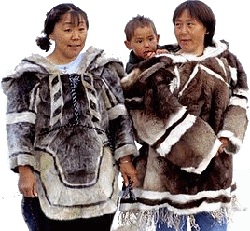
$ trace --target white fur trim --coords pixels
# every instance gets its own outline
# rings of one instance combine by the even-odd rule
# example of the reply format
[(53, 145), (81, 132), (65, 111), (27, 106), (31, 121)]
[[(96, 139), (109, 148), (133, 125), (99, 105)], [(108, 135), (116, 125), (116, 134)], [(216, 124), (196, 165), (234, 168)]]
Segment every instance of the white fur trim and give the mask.
[(200, 64), (197, 64), (194, 69), (188, 80), (183, 88), (179, 93), (179, 97), (182, 96), (183, 93), (188, 86), (190, 82), (191, 82), (194, 77), (195, 79), (197, 72), (198, 74), (199, 69), (200, 69), (208, 73), (208, 74), (217, 78), (223, 82), (227, 85), (228, 88), (229, 86), (230, 85), (226, 82), (225, 81), (221, 76), (215, 73), (215, 72), (208, 68)]
[(62, 84), (61, 79), (58, 75), (58, 83), (53, 86), (52, 87), (52, 83), (53, 79), (57, 76), (53, 75), (50, 75), (49, 78), (49, 83), (50, 95), (52, 99), (51, 104), (51, 109), (50, 122), (50, 126), (53, 127), (53, 125), (59, 121), (62, 123), (62, 112), (57, 115), (58, 116), (53, 116), (54, 111), (60, 107), (63, 108), (63, 99), (62, 94), (55, 103), (53, 99), (55, 94), (60, 91), (62, 92)]
[[(168, 199), (174, 202), (184, 204), (188, 202), (198, 200), (204, 198), (215, 198), (221, 196), (231, 197), (231, 188), (223, 189), (215, 191), (202, 191), (195, 195), (189, 195), (183, 194), (173, 195), (168, 192), (161, 192), (149, 191), (138, 189), (133, 190), (135, 197), (143, 198), (151, 200), (155, 200)], [(214, 203), (209, 203), (205, 201), (198, 207), (181, 209), (176, 208), (166, 203), (164, 203), (159, 205), (151, 206), (140, 203), (122, 203), (120, 209), (121, 211), (138, 210), (138, 209), (143, 210), (149, 210), (158, 209), (162, 208), (167, 207), (169, 211), (172, 211), (180, 215), (185, 215), (194, 214), (198, 212), (205, 211), (213, 211), (225, 206), (230, 203), (224, 203), (220, 202)]]
[[(236, 137), (234, 133), (228, 130), (221, 130), (217, 135), (218, 138), (223, 137), (224, 137), (228, 138), (230, 142), (234, 145), (235, 145), (236, 149), (236, 151), (237, 153), (242, 145), (242, 140), (240, 140), (240, 139)], [(224, 151), (228, 154), (234, 154), (236, 153), (229, 152), (229, 151), (225, 149)]]
[(235, 85), (237, 84), (237, 69), (230, 66), (229, 67), (231, 73), (231, 77)]
[[(55, 169), (54, 161), (52, 157), (46, 153), (40, 152), (35, 153), (42, 159), (40, 167), (42, 168), (40, 175), (36, 174), (37, 180), (37, 191), (43, 212), (45, 213), (48, 218), (59, 220), (69, 220), (81, 218), (87, 218), (101, 216), (104, 214), (112, 213), (116, 211), (117, 207), (117, 196), (118, 192), (117, 181), (117, 170), (111, 166), (113, 166), (113, 159), (112, 154), (108, 147), (105, 147), (102, 162), (100, 166), (100, 170), (99, 179), (97, 183), (90, 187), (80, 188), (69, 188), (64, 185), (58, 175), (58, 170)], [(44, 187), (46, 187), (46, 191), (45, 193)], [(80, 205), (86, 205), (83, 207)]]
[(174, 68), (174, 72), (176, 76), (172, 81), (170, 84), (170, 88), (169, 86), (171, 93), (173, 93), (175, 89), (179, 89), (180, 85), (180, 75), (178, 69), (178, 68), (176, 65)]
[(216, 60), (222, 68), (224, 72), (225, 76), (227, 76), (227, 72), (226, 71), (225, 66), (222, 60), (216, 57), (215, 60), (216, 58)]
[(156, 117), (150, 115), (146, 115), (146, 114), (139, 110), (131, 110), (130, 113), (132, 117), (134, 127), (138, 134), (139, 138), (150, 145), (152, 145), (160, 139), (163, 135), (165, 131), (165, 124), (160, 120)]
[(214, 40), (215, 47), (209, 47), (205, 48), (202, 56), (198, 56), (187, 54), (175, 55), (177, 54), (161, 54), (155, 57), (158, 57), (165, 56), (173, 59), (175, 63), (181, 62), (194, 61), (202, 61), (208, 58), (216, 57), (220, 54), (228, 49), (228, 46), (220, 41), (216, 40)]
[(247, 99), (243, 98), (243, 99), (236, 96), (232, 96), (230, 99), (229, 106), (238, 106), (246, 110), (247, 110)]
[(112, 120), (117, 118), (118, 116), (123, 115), (127, 115), (127, 111), (125, 105), (121, 104), (119, 104), (109, 110), (108, 111), (109, 120)]
[(191, 167), (185, 168), (181, 168), (181, 169), (186, 171), (189, 172), (195, 173), (197, 174), (201, 174), (207, 167), (211, 161), (212, 159), (216, 154), (219, 148), (222, 143), (217, 139), (216, 139), (213, 147), (210, 153), (204, 158), (203, 159), (201, 163), (199, 164), (198, 168)]
[(226, 137), (230, 139), (230, 138), (234, 136), (234, 135), (231, 131), (227, 130), (224, 130), (220, 131), (217, 135), (218, 138), (222, 137)]
[(193, 115), (187, 115), (187, 116), (183, 122), (178, 125), (172, 130), (167, 138), (161, 143), (159, 148), (156, 149), (157, 152), (162, 156), (166, 156), (169, 152), (174, 144), (178, 142), (180, 139), (186, 132), (190, 127), (192, 127), (195, 122), (197, 117)]
[(229, 84), (219, 75), (215, 73), (215, 72), (208, 68), (202, 65), (199, 65), (201, 69), (205, 71), (210, 75), (214, 76), (219, 79), (227, 85), (228, 88), (229, 86)]
[(179, 93), (179, 97), (182, 96), (183, 93), (186, 88), (187, 88), (189, 84), (196, 75), (198, 73), (199, 69), (199, 64), (197, 64), (194, 69), (188, 80), (183, 88)]
[(175, 114), (170, 116), (170, 117), (167, 123), (166, 129), (170, 127), (176, 122), (181, 119), (186, 112), (187, 111), (186, 106), (182, 106), (180, 110)]
[(233, 90), (233, 93), (239, 95), (243, 96), (244, 97), (248, 98), (249, 94), (249, 93), (248, 89), (241, 88), (237, 88)]
[(22, 122), (26, 122), (30, 123), (35, 124), (35, 121), (36, 117), (34, 113), (30, 112), (23, 112), (21, 113), (15, 113), (7, 114), (6, 119), (6, 124), (8, 125), (17, 123)]

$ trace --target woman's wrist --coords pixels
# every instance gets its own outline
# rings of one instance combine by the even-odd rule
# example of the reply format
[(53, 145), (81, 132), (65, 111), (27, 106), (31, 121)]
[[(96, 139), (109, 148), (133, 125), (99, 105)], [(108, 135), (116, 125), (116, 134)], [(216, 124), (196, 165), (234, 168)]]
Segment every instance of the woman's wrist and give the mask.
[(118, 161), (119, 165), (124, 164), (132, 163), (132, 158), (130, 154), (129, 156), (125, 156), (120, 158), (119, 159)]
[(33, 172), (33, 171), (32, 167), (28, 165), (23, 165), (25, 166), (19, 166), (18, 168), (18, 172), (21, 173)]

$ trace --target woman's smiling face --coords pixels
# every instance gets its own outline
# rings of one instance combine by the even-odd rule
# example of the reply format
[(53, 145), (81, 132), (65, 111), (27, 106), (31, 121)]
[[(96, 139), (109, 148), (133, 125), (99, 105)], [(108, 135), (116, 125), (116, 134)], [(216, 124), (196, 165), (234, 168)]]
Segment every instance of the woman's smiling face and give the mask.
[(175, 35), (178, 43), (181, 48), (181, 52), (184, 53), (196, 55), (198, 56), (202, 54), (204, 49), (204, 41), (206, 33), (206, 27), (200, 22), (190, 16), (187, 10), (184, 10), (182, 14), (175, 20), (174, 25), (175, 25), (174, 30)]
[(73, 17), (69, 14), (65, 14), (62, 18), (62, 20), (55, 24), (54, 30), (53, 31), (50, 35), (50, 39), (54, 41), (55, 43), (55, 48), (52, 54), (54, 54), (53, 60), (57, 62), (57, 64), (62, 64), (67, 63), (74, 60), (78, 55), (81, 51), (84, 48), (87, 37), (87, 32), (88, 32), (85, 20), (84, 20), (82, 16), (78, 21), (74, 22), (71, 17)]

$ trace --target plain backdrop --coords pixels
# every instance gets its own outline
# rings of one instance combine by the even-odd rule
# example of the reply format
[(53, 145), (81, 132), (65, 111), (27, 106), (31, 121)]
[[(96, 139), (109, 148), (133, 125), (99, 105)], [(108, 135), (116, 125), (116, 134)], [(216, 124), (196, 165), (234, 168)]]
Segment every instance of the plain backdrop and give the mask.
[[(87, 42), (85, 48), (92, 46), (104, 49), (107, 57), (119, 58), (125, 65), (129, 56), (129, 52), (124, 44), (125, 37), (124, 32), (124, 28), (127, 22), (133, 17), (139, 14), (150, 18), (154, 21), (160, 37), (160, 45), (176, 43), (173, 31), (173, 27), (172, 18), (174, 10), (183, 1), (177, 0), (173, 1), (161, 0), (138, 0), (119, 1), (111, 0), (100, 1), (91, 0), (69, 1), (81, 8), (88, 14), (90, 25)], [(0, 74), (1, 78), (7, 75), (24, 57), (28, 56), (32, 53), (38, 53), (44, 56), (49, 55), (37, 47), (35, 43), (35, 38), (41, 34), (46, 14), (51, 8), (63, 2), (58, 0), (42, 1), (33, 1), (29, 0), (15, 1), (8, 0), (1, 3), (1, 12), (0, 17), (1, 27), (0, 45), (1, 57)], [(231, 52), (237, 55), (242, 63), (247, 74), (250, 70), (249, 60), (249, 16), (248, 1), (244, 0), (231, 1), (223, 0), (204, 0), (214, 11), (216, 18), (216, 32), (215, 37), (218, 39), (223, 39), (229, 42)], [(0, 192), (0, 230), (11, 231), (17, 230), (22, 231), (28, 230), (23, 221), (21, 214), (20, 207), (21, 195), (19, 194), (17, 184), (18, 176), (9, 170), (6, 146), (5, 115), (6, 109), (6, 100), (4, 94), (0, 90), (0, 105), (1, 109), (0, 116)], [(250, 206), (248, 195), (248, 184), (250, 176), (250, 158), (249, 131), (248, 131), (241, 151), (234, 158), (235, 179), (238, 183), (239, 190), (237, 195), (244, 209)], [(234, 216), (234, 222), (230, 225), (230, 230), (250, 230), (249, 224), (248, 220), (250, 216), (249, 210), (236, 212)]]

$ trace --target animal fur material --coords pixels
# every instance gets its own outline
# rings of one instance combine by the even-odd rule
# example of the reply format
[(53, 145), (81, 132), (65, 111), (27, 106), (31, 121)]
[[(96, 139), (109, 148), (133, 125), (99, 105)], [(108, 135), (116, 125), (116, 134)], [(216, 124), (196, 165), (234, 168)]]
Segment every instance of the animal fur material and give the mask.
[[(230, 208), (232, 188), (232, 155), (238, 152), (243, 140), (248, 121), (246, 113), (248, 96), (247, 77), (239, 61), (228, 49), (228, 44), (224, 41), (216, 41), (213, 47), (206, 47), (201, 57), (191, 56), (185, 56), (181, 54), (163, 54), (139, 63), (130, 74), (122, 78), (121, 82), (124, 92), (126, 103), (133, 121), (134, 131), (138, 141), (144, 145), (140, 156), (135, 159), (134, 163), (137, 168), (139, 179), (138, 187), (134, 189), (134, 193), (137, 198), (136, 202), (125, 198), (121, 202), (120, 211), (127, 212), (151, 211), (166, 207), (169, 211), (179, 215), (191, 215), (203, 211), (209, 212)], [(222, 154), (216, 155), (221, 143), (219, 137), (227, 137), (231, 145)]]

